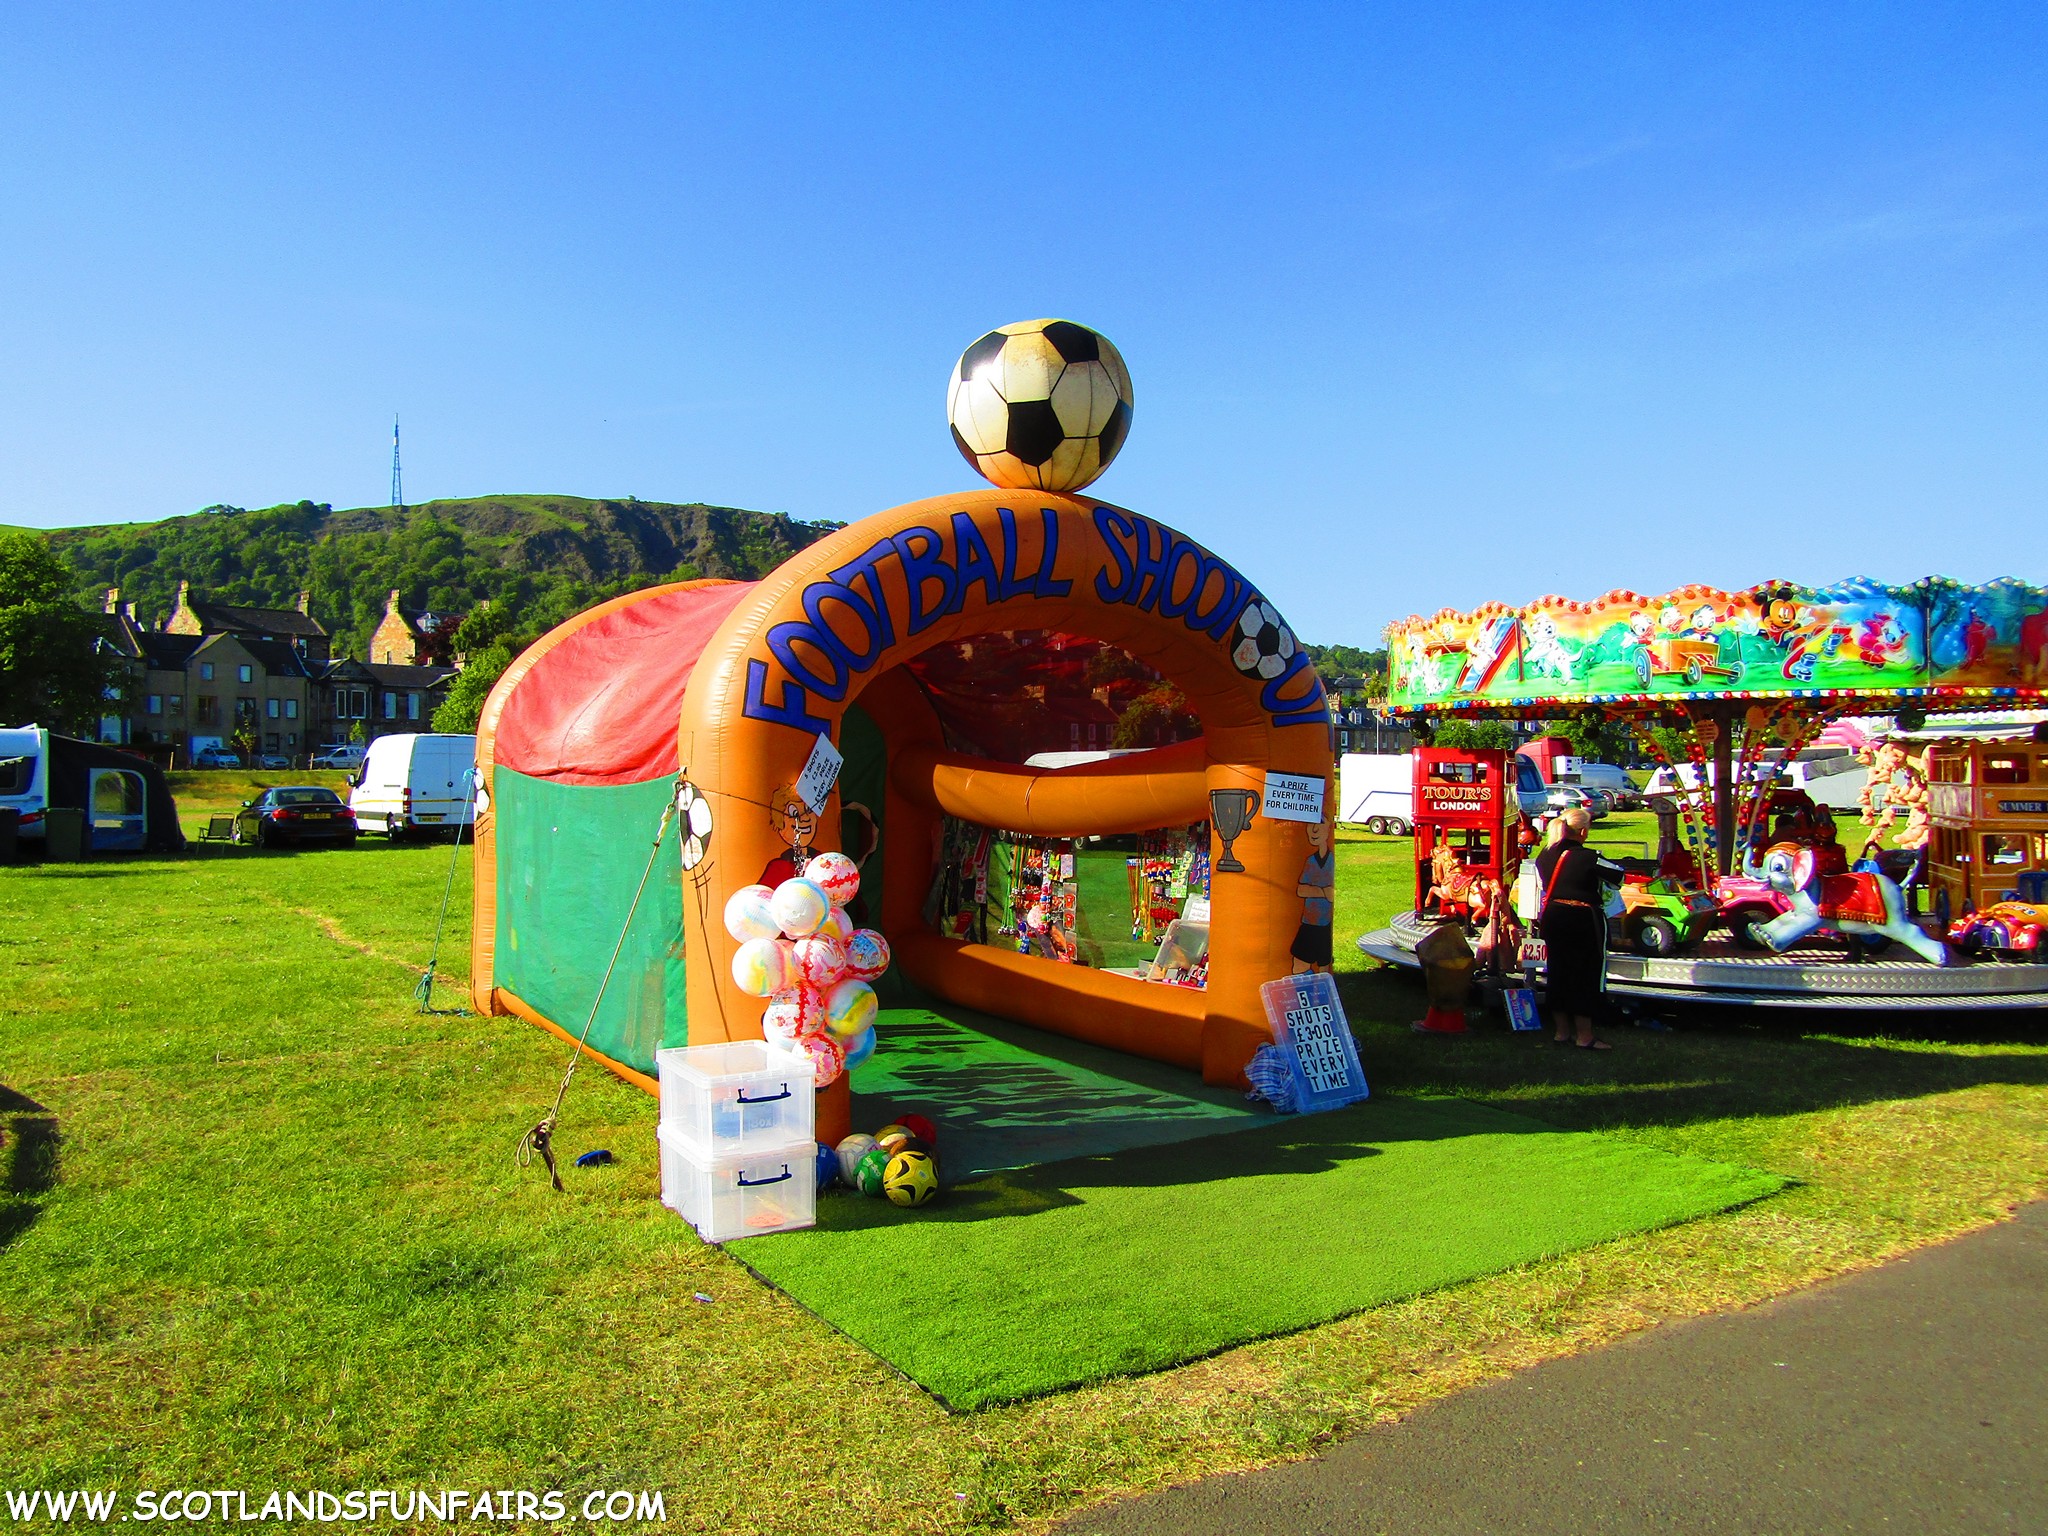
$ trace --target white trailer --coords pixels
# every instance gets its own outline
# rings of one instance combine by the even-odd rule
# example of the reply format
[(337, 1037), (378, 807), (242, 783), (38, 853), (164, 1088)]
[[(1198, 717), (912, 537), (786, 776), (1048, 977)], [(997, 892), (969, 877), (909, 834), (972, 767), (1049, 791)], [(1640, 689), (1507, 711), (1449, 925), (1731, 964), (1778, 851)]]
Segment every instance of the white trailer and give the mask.
[(1339, 822), (1363, 826), (1373, 834), (1408, 835), (1413, 831), (1413, 753), (1379, 754), (1345, 753), (1339, 761)]

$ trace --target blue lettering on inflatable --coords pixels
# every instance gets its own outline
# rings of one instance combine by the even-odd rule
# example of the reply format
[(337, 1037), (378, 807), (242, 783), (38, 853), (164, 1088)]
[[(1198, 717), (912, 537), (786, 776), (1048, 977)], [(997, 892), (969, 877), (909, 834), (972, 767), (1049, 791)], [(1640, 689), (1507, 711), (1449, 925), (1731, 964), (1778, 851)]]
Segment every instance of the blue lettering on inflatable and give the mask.
[[(803, 593), (803, 606), (820, 642), (830, 648), (840, 665), (852, 673), (864, 673), (879, 657), (886, 645), (884, 635), (887, 625), (878, 617), (865, 598), (849, 586), (835, 581), (810, 583)], [(856, 653), (824, 617), (823, 609), (826, 602), (837, 602), (854, 614), (861, 626), (867, 648)]]
[(1130, 521), (1111, 508), (1097, 505), (1093, 513), (1093, 520), (1098, 533), (1120, 572), (1116, 582), (1111, 582), (1107, 567), (1096, 574), (1095, 587), (1098, 598), (1106, 604), (1125, 601), (1135, 569), (1121, 539), (1133, 533)]
[(1041, 598), (1064, 597), (1070, 593), (1072, 584), (1070, 579), (1055, 579), (1053, 574), (1056, 567), (1059, 544), (1059, 524), (1056, 512), (1052, 508), (1041, 507), (1042, 543), (1040, 567), (1032, 590), (1034, 595)]
[(885, 539), (878, 542), (853, 561), (830, 572), (833, 581), (850, 588), (859, 577), (869, 597), (874, 637), (874, 655), (895, 644), (895, 630), (885, 591), (876, 567), (883, 557), (894, 551), (894, 541)]
[[(1142, 610), (1150, 611), (1163, 593), (1167, 572), (1175, 541), (1171, 531), (1140, 516), (1134, 520), (1138, 543), (1135, 558), (1138, 590), (1135, 596), (1136, 605)], [(1156, 553), (1153, 546), (1153, 536), (1156, 532), (1157, 539)]]
[[(1203, 587), (1211, 568), (1210, 561), (1196, 545), (1186, 540), (1177, 540), (1167, 558), (1157, 608), (1162, 617), (1184, 617)], [(1179, 598), (1173, 597), (1176, 578), (1184, 558), (1192, 558), (1195, 566), (1194, 579), (1186, 594)]]
[[(769, 648), (786, 672), (808, 691), (835, 703), (844, 697), (852, 672), (843, 659), (840, 647), (825, 640), (810, 622), (785, 621), (772, 626), (766, 635)], [(833, 677), (821, 680), (795, 650), (797, 642), (805, 642), (832, 664)]]
[(1020, 578), (1017, 573), (1020, 545), (1015, 512), (1008, 507), (998, 507), (998, 514), (1002, 543), (1002, 572), (1000, 582), (1001, 600), (1028, 595), (1038, 595), (1033, 578)]
[[(787, 674), (777, 703), (770, 701), (768, 663), (748, 660), (743, 712), (746, 716), (812, 734), (829, 733), (830, 724), (812, 711), (813, 699), (835, 703), (898, 642), (898, 630), (879, 567), (892, 555), (900, 565), (907, 593), (904, 634), (915, 637), (946, 615), (963, 612), (970, 587), (979, 586), (990, 607), (1021, 597), (1052, 598), (1069, 595), (1073, 581), (1056, 577), (1060, 518), (1053, 508), (1041, 506), (1042, 549), (1036, 571), (1021, 572), (1022, 542), (1014, 509), (998, 508), (1001, 562), (969, 514), (952, 514), (952, 549), (937, 529), (919, 525), (882, 540), (804, 589), (801, 601), (807, 620), (778, 622), (766, 635), (766, 645)], [(1094, 593), (1104, 604), (1129, 604), (1161, 615), (1226, 644), (1256, 591), (1230, 564), (1146, 517), (1097, 504), (1091, 514), (1109, 561), (1094, 574)], [(1321, 685), (1304, 653), (1297, 654), (1285, 673), (1263, 685), (1260, 702), (1274, 726), (1327, 723), (1328, 709)], [(858, 629), (857, 641), (827, 621), (826, 607), (835, 603)], [(1293, 699), (1283, 696), (1306, 671), (1308, 690)], [(1191, 566), (1193, 580), (1176, 596), (1179, 575)]]
[[(925, 526), (904, 530), (891, 541), (900, 560), (909, 594), (907, 634), (916, 636), (950, 610), (956, 582), (954, 568), (943, 557), (943, 540), (936, 531)], [(944, 590), (937, 603), (927, 607), (924, 601), (925, 583), (936, 580)], [(919, 539), (924, 542), (921, 550), (912, 547)]]
[(749, 659), (742, 713), (749, 718), (788, 726), (808, 735), (831, 734), (830, 722), (809, 713), (807, 695), (800, 685), (786, 680), (782, 685), (782, 701), (779, 706), (768, 703), (764, 695), (768, 670), (766, 663), (758, 659)]
[(955, 513), (952, 518), (955, 558), (955, 585), (953, 595), (945, 610), (950, 615), (964, 610), (968, 590), (977, 584), (982, 587), (985, 603), (992, 606), (1004, 599), (1003, 584), (993, 557), (973, 520), (966, 513)]
[(1246, 595), (1244, 580), (1225, 563), (1211, 556), (1204, 567), (1198, 592), (1207, 587), (1211, 574), (1220, 575), (1219, 591), (1214, 607), (1206, 611), (1199, 609), (1198, 599), (1191, 600), (1186, 620), (1190, 628), (1201, 630), (1218, 639), (1235, 625), (1242, 611)]

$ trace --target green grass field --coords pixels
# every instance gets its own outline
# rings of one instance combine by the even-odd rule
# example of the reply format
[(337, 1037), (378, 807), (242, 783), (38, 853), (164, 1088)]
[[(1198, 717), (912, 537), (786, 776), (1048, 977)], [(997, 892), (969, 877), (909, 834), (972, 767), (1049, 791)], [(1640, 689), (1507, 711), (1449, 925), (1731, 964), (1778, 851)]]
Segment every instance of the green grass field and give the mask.
[[(562, 1149), (615, 1148), (618, 1167), (569, 1173), (566, 1196), (513, 1160), (518, 1137), (547, 1107), (564, 1060), (560, 1043), (514, 1021), (414, 1011), (450, 850), (436, 845), (277, 854), (208, 849), (190, 858), (0, 870), (0, 1122), (13, 1125), (0, 1164), (0, 1480), (11, 1486), (660, 1488), (672, 1528), (819, 1533), (1035, 1529), (1087, 1502), (1309, 1452), (1330, 1438), (1509, 1369), (1676, 1317), (1740, 1306), (1989, 1222), (2048, 1188), (2048, 1059), (2036, 1021), (1873, 1026), (1812, 1017), (1617, 1031), (1613, 1053), (1562, 1051), (1491, 1026), (1451, 1040), (1410, 1034), (1423, 1004), (1412, 979), (1372, 969), (1349, 945), (1405, 894), (1405, 843), (1344, 835), (1338, 917), (1340, 980), (1377, 1096), (1458, 1097), (1644, 1146), (1767, 1170), (1797, 1183), (1757, 1205), (1534, 1262), (1165, 1371), (954, 1416), (871, 1354), (695, 1238), (655, 1201), (651, 1100), (591, 1070), (569, 1094)], [(466, 967), (468, 851), (461, 850), (444, 975), (452, 1008)], [(250, 776), (203, 774), (204, 796), (183, 787), (189, 818), (238, 805)]]

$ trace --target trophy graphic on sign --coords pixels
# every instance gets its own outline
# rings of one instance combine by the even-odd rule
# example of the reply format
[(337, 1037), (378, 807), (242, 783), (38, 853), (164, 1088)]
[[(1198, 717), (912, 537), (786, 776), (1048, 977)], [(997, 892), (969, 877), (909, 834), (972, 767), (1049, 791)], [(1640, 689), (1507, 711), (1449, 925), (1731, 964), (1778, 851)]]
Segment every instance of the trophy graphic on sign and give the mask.
[(1214, 867), (1217, 873), (1243, 873), (1247, 868), (1232, 854), (1233, 841), (1248, 829), (1260, 803), (1259, 792), (1246, 789), (1217, 789), (1210, 792), (1212, 822), (1222, 845), (1221, 855)]

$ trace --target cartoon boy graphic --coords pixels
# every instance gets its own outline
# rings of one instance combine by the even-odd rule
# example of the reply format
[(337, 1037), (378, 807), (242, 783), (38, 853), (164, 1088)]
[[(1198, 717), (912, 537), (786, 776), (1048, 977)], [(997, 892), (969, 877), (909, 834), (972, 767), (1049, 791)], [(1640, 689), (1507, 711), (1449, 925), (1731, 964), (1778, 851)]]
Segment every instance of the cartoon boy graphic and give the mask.
[(1310, 851), (1302, 869), (1296, 892), (1303, 899), (1303, 915), (1291, 948), (1295, 973), (1330, 970), (1332, 965), (1333, 893), (1334, 889), (1333, 822), (1335, 799), (1325, 784), (1323, 819), (1306, 827)]

